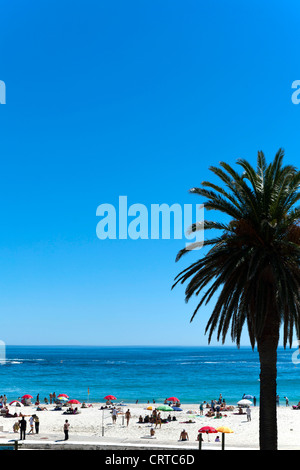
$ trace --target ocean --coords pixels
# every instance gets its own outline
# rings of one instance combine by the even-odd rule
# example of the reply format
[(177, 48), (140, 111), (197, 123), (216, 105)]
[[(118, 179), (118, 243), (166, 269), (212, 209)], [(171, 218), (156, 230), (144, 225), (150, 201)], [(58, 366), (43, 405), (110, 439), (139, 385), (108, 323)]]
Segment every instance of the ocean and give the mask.
[[(176, 396), (184, 403), (199, 403), (204, 400), (218, 399), (221, 394), (228, 404), (236, 404), (245, 393), (255, 396), (259, 405), (259, 364), (258, 353), (247, 347), (182, 347), (158, 347), (126, 346), (122, 347), (66, 346), (6, 346), (6, 362), (0, 365), (0, 395), (5, 394), (10, 402), (28, 393), (35, 399), (38, 393), (42, 402), (51, 393), (67, 393), (69, 397), (88, 402), (103, 402), (106, 395), (111, 394), (117, 398), (117, 402), (133, 403), (137, 400), (142, 403), (153, 402), (160, 403), (170, 396)], [(284, 395), (288, 397), (291, 405), (300, 401), (300, 366), (297, 362), (295, 349), (278, 348), (278, 373), (277, 388), (281, 405), (285, 405)]]

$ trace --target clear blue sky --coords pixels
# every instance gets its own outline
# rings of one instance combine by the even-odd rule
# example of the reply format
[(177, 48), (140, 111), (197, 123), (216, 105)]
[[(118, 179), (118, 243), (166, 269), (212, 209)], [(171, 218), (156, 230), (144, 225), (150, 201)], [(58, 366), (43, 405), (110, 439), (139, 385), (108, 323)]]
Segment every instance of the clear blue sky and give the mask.
[(7, 103), (0, 106), (1, 160), (0, 176), (1, 206), (0, 256), (0, 289), (1, 339), (8, 344), (152, 344), (205, 345), (208, 339), (202, 334), (212, 307), (202, 310), (193, 323), (188, 323), (197, 301), (184, 304), (184, 288), (170, 289), (175, 275), (199, 256), (201, 252), (191, 253), (176, 265), (175, 256), (185, 243), (181, 240), (99, 240), (96, 235), (96, 208), (103, 203), (117, 204), (119, 195), (127, 195), (129, 204), (179, 203), (194, 204), (202, 202), (188, 193), (188, 189), (211, 177), (208, 167), (224, 160), (232, 164), (241, 156), (255, 163), (257, 150), (263, 150), (270, 160), (280, 146), (286, 149), (286, 162), (300, 166), (300, 107), (291, 102), (292, 82), (300, 78), (299, 43), (299, 2), (224, 1), (177, 0), (79, 1), (18, 1), (2, 4), (0, 39), (1, 46), (0, 79), (6, 83)]

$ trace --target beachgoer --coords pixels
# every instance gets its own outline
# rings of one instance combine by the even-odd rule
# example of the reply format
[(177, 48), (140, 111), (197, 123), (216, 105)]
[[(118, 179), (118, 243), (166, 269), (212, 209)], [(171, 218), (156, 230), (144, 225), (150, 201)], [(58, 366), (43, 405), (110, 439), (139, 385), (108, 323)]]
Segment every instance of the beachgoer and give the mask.
[(18, 421), (14, 423), (13, 428), (13, 432), (16, 433), (19, 431), (20, 427), (20, 425)]
[(68, 440), (69, 438), (69, 429), (70, 425), (68, 421), (69, 420), (65, 420), (64, 426), (63, 430), (64, 428), (65, 439), (63, 440)]
[(126, 419), (127, 423), (127, 427), (129, 425), (129, 421), (131, 417), (131, 414), (129, 409), (128, 409), (125, 414)]
[(184, 428), (180, 435), (180, 439), (181, 441), (185, 441), (189, 440), (188, 434), (185, 430)]
[(37, 435), (39, 432), (39, 419), (37, 415), (34, 415), (35, 431)]
[(150, 436), (153, 437), (154, 437), (155, 433), (155, 431), (153, 427), (151, 427), (150, 432)]
[(118, 412), (117, 411), (115, 407), (113, 407), (112, 414), (112, 419), (113, 423), (116, 423), (117, 415)]
[(33, 435), (34, 431), (34, 419), (32, 415), (29, 419), (30, 426), (30, 430), (28, 434), (32, 433)]
[(215, 442), (220, 442), (220, 439), (218, 435), (215, 440)]
[(288, 397), (284, 397), (286, 401), (286, 408), (289, 404), (289, 400)]
[(248, 406), (246, 410), (247, 416), (247, 421), (251, 421), (251, 410), (249, 406)]
[(161, 427), (161, 422), (162, 424), (161, 418), (161, 414), (159, 413), (161, 412), (157, 413), (155, 423), (155, 427), (157, 427), (157, 425), (160, 425), (160, 429)]
[(20, 422), (20, 440), (25, 440), (25, 434), (27, 423), (23, 416), (22, 419)]

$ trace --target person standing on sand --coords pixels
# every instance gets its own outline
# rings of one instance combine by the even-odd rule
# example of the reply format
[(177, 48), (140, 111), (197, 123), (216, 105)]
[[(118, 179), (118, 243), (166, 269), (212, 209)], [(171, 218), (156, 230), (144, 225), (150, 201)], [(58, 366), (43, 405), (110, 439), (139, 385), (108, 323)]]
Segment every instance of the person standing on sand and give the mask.
[(27, 423), (23, 416), (21, 421), (20, 422), (20, 440), (25, 440), (26, 433), (26, 429)]
[(129, 421), (131, 417), (131, 414), (129, 409), (128, 409), (125, 414), (126, 419), (127, 423), (127, 427), (129, 425)]
[(114, 424), (116, 423), (117, 415), (117, 411), (115, 407), (113, 407), (112, 414), (112, 420)]
[(33, 416), (30, 416), (29, 420), (30, 426), (30, 430), (28, 434), (32, 433), (33, 435), (34, 431), (34, 420)]
[(68, 421), (69, 420), (65, 420), (64, 429), (65, 439), (63, 440), (68, 440), (69, 438), (69, 429), (70, 425)]
[(162, 424), (161, 419), (161, 415), (159, 411), (156, 416), (156, 421), (155, 419), (156, 423), (155, 421), (155, 426), (156, 428), (159, 424), (161, 429), (161, 422)]
[(35, 429), (36, 434), (40, 433), (39, 432), (39, 419), (37, 415), (34, 415)]
[(251, 421), (251, 410), (249, 406), (248, 406), (246, 410), (247, 416), (247, 421)]

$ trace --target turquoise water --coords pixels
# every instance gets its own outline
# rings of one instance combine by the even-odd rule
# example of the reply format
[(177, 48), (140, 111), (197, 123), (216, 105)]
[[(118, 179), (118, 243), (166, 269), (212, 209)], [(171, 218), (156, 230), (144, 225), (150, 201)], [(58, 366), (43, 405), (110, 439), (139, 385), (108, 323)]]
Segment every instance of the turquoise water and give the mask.
[[(184, 403), (198, 403), (203, 400), (217, 399), (221, 393), (228, 404), (235, 404), (245, 394), (255, 395), (259, 404), (259, 362), (257, 353), (246, 347), (239, 350), (235, 347), (86, 347), (6, 346), (6, 363), (0, 366), (0, 394), (6, 394), (10, 401), (28, 393), (35, 397), (39, 392), (41, 401), (51, 393), (66, 393), (72, 398), (93, 402), (102, 401), (107, 394), (112, 394), (125, 403), (154, 401), (159, 402), (171, 396), (176, 396)], [(295, 350), (278, 348), (278, 371), (277, 390), (280, 397), (280, 404), (284, 405), (284, 396), (288, 396), (291, 404), (296, 403), (300, 400), (300, 365), (292, 361), (292, 356)]]

